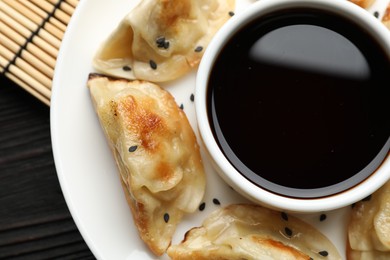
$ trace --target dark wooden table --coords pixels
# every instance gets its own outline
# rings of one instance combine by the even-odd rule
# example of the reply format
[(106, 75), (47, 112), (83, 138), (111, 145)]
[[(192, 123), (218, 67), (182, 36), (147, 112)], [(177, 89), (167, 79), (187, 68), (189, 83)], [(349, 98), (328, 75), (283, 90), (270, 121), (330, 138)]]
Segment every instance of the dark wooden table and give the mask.
[(50, 132), (50, 109), (45, 105), (30, 95), (0, 73), (0, 259), (95, 259), (79, 232), (66, 205), (58, 180), (53, 159)]

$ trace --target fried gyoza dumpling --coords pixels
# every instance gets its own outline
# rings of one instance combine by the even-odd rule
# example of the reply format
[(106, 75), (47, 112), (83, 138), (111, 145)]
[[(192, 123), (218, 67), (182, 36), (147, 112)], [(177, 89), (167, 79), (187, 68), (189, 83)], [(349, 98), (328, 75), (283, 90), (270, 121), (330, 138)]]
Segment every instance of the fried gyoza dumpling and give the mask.
[(356, 260), (365, 259), (369, 260), (386, 259), (390, 259), (390, 180), (387, 183), (368, 198), (355, 204), (353, 208), (348, 228), (348, 238), (349, 242), (348, 255), (348, 259)]
[(199, 63), (204, 50), (215, 33), (230, 17), (229, 12), (234, 10), (235, 0), (142, 0), (122, 21), (118, 27), (102, 45), (94, 59), (94, 68), (102, 73), (113, 76), (130, 79), (138, 79), (156, 82), (162, 82), (175, 79), (184, 74)]
[(198, 145), (193, 131), (184, 112), (177, 105), (171, 94), (154, 84), (143, 81), (129, 81), (122, 79), (116, 80), (95, 74), (91, 74), (87, 83), (101, 124), (119, 169), (122, 185), (136, 225), (138, 229), (140, 236), (156, 255), (162, 255), (171, 242), (172, 236), (184, 213), (192, 212), (196, 210), (202, 200), (205, 189), (205, 176)]
[(332, 243), (320, 232), (308, 224), (292, 216), (259, 206), (247, 204), (235, 204), (214, 211), (204, 222), (201, 227), (194, 228), (187, 232), (184, 239), (180, 244), (169, 246), (167, 253), (173, 259), (217, 259), (221, 260), (226, 259), (232, 260), (247, 259), (308, 259), (341, 259), (341, 257)]

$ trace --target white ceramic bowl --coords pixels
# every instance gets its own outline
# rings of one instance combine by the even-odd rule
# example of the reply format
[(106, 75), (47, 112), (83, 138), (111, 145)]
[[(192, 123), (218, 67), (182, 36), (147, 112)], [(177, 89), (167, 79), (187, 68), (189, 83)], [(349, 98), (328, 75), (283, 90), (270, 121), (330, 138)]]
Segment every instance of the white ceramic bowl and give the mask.
[(340, 208), (351, 204), (369, 195), (389, 180), (390, 174), (389, 139), (382, 153), (387, 154), (385, 159), (377, 170), (372, 175), (356, 186), (347, 190), (334, 195), (316, 198), (294, 198), (270, 192), (254, 184), (243, 176), (233, 167), (220, 149), (216, 141), (212, 132), (208, 117), (207, 108), (207, 88), (209, 76), (213, 65), (222, 47), (231, 36), (251, 20), (277, 10), (295, 7), (308, 7), (317, 8), (330, 11), (353, 20), (369, 30), (376, 37), (390, 57), (390, 34), (386, 28), (375, 18), (370, 14), (361, 8), (347, 1), (337, 0), (262, 0), (252, 4), (253, 6), (242, 12), (236, 15), (222, 27), (212, 40), (204, 55), (199, 68), (196, 81), (196, 94), (195, 104), (198, 126), (201, 138), (205, 146), (209, 156), (215, 168), (222, 178), (234, 189), (249, 199), (257, 203), (265, 205), (272, 208), (294, 212), (298, 212), (303, 213), (325, 211)]

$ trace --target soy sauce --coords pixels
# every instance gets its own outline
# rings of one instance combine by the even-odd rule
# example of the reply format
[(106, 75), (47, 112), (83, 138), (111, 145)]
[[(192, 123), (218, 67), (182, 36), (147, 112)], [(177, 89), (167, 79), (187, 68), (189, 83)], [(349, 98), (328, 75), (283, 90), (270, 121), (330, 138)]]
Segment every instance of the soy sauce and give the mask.
[(390, 90), (389, 84), (390, 70), (390, 56), (371, 36), (352, 21), (323, 11), (308, 9), (295, 9), (288, 12), (281, 12), (263, 17), (243, 27), (225, 44), (213, 66), (208, 83), (208, 104), (209, 118), (216, 139), (227, 158), (239, 172), (251, 181), (273, 192), (294, 197), (320, 197), (337, 193), (362, 181), (372, 173), (389, 153), (390, 122), (389, 118)]

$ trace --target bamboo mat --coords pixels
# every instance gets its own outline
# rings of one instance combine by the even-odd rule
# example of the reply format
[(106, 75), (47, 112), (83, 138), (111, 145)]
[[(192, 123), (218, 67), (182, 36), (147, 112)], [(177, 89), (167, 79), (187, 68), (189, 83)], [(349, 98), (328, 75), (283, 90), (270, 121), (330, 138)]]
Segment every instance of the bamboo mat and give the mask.
[(71, 17), (79, 1), (80, 0), (0, 0), (0, 72), (44, 103), (50, 106), (50, 100), (53, 74), (57, 56), (64, 33)]

